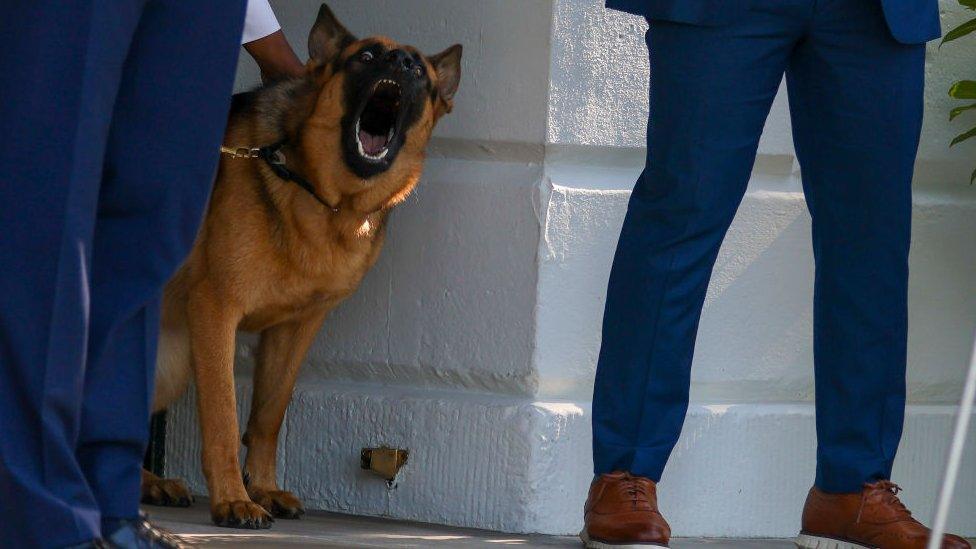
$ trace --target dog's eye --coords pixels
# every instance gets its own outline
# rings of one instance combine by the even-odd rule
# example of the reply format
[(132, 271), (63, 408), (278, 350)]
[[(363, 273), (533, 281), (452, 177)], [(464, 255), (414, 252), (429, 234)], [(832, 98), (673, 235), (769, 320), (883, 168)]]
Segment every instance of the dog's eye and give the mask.
[(374, 55), (373, 53), (369, 51), (364, 51), (360, 56), (360, 60), (364, 63), (369, 63), (374, 60)]
[(413, 73), (416, 78), (421, 78), (423, 74), (423, 69), (419, 66), (418, 66), (413, 69)]

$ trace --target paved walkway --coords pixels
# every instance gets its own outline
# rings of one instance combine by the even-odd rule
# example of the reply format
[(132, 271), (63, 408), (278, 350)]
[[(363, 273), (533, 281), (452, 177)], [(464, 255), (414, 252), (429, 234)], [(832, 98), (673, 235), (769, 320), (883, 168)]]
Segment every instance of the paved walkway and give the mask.
[[(188, 543), (196, 547), (244, 547), (251, 549), (318, 547), (353, 548), (425, 548), (446, 549), (460, 547), (581, 548), (581, 544), (577, 538), (541, 536), (526, 536), (440, 526), (383, 519), (314, 512), (297, 521), (278, 520), (270, 530), (253, 531), (218, 528), (211, 524), (206, 504), (200, 502), (188, 509), (149, 507), (145, 508), (154, 522), (180, 536)], [(792, 549), (794, 544), (782, 540), (760, 541), (720, 540), (674, 540), (671, 545), (675, 549)]]

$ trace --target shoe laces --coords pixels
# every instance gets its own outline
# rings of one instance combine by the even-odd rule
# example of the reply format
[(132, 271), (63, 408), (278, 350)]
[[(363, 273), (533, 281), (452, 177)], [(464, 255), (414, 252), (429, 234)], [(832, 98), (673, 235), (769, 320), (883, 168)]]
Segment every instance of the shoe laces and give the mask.
[(640, 477), (635, 477), (627, 473), (620, 482), (620, 491), (629, 498), (635, 509), (641, 504), (650, 504), (646, 483), (641, 481)]
[(902, 490), (900, 486), (888, 480), (881, 480), (874, 483), (865, 483), (857, 520), (859, 523), (864, 508), (869, 499), (873, 500), (879, 504), (894, 511), (896, 521), (913, 520), (911, 512), (897, 496)]

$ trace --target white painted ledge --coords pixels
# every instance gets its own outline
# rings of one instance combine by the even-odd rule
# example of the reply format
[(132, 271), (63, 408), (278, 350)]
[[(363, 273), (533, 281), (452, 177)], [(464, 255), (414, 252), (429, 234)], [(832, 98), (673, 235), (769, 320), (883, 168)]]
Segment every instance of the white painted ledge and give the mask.
[[(528, 399), (449, 391), (437, 392), (375, 385), (303, 383), (296, 394), (282, 431), (279, 476), (285, 489), (294, 490), (310, 508), (354, 514), (380, 516), (517, 533), (574, 534), (580, 529), (583, 503), (591, 474), (589, 405), (584, 402), (541, 402)], [(815, 430), (812, 404), (693, 405), (659, 490), (661, 508), (679, 537), (790, 537), (797, 533), (803, 501), (813, 479), (815, 460)], [(904, 437), (893, 479), (905, 487), (904, 500), (921, 520), (930, 519), (952, 428), (953, 406), (909, 406)], [(188, 478), (195, 493), (205, 494), (198, 463), (199, 433), (194, 421), (192, 396), (175, 407), (168, 436), (167, 474)], [(394, 488), (358, 467), (361, 447), (385, 445), (410, 449), (410, 457)], [(949, 530), (976, 536), (976, 468), (967, 467), (961, 477)], [(970, 445), (963, 460), (976, 463), (976, 446)], [(243, 381), (239, 388), (245, 395), (250, 386)]]

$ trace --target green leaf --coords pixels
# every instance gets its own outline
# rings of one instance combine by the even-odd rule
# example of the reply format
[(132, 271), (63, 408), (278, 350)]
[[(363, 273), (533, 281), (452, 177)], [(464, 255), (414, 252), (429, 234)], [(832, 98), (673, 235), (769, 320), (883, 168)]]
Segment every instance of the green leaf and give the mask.
[(976, 10), (976, 0), (958, 0), (958, 3), (963, 6), (971, 10)]
[(961, 134), (955, 137), (950, 144), (950, 148), (951, 147), (966, 140), (976, 136), (976, 126), (968, 131)]
[(962, 24), (946, 33), (940, 45), (940, 46), (946, 43), (957, 39), (976, 31), (976, 17)]
[(954, 108), (950, 111), (950, 115), (949, 120), (951, 121), (955, 119), (959, 115), (964, 112), (968, 110), (976, 109), (976, 103), (968, 105)]
[(957, 99), (976, 99), (976, 81), (968, 80), (954, 82), (949, 91), (950, 96)]

